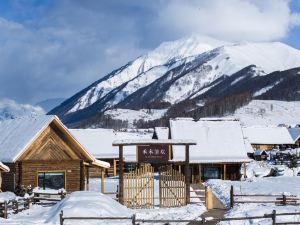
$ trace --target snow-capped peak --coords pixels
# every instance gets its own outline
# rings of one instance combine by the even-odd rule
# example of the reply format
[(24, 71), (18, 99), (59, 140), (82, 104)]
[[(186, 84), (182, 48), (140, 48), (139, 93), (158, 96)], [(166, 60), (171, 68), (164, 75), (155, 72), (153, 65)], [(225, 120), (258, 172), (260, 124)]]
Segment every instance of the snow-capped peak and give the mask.
[(0, 120), (11, 119), (27, 116), (35, 116), (45, 114), (45, 112), (41, 107), (37, 106), (33, 106), (29, 104), (20, 104), (18, 103), (13, 100), (7, 99), (1, 99), (0, 102)]

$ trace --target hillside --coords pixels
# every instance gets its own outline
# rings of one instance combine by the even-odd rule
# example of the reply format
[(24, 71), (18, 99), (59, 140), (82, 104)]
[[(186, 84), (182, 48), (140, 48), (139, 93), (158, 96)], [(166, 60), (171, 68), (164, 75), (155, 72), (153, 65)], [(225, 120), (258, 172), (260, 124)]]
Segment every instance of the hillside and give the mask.
[(295, 125), (300, 124), (300, 101), (287, 102), (283, 101), (267, 100), (253, 100), (247, 105), (242, 107), (234, 112), (230, 117), (234, 117), (240, 119), (241, 123), (246, 126), (257, 125), (274, 125), (285, 124), (294, 126)]
[[(110, 120), (116, 115), (108, 113), (112, 110), (128, 109), (133, 110), (162, 109), (167, 111), (165, 117), (184, 116), (191, 116), (195, 117), (221, 115), (231, 112), (255, 98), (285, 100), (300, 100), (298, 82), (299, 69), (292, 69), (300, 66), (300, 51), (284, 44), (279, 42), (257, 43), (229, 43), (205, 37), (192, 36), (172, 42), (163, 43), (157, 48), (145, 55), (141, 56), (107, 75), (76, 94), (48, 113), (58, 115), (68, 126), (73, 127), (103, 126), (105, 121), (108, 127), (114, 123)], [(222, 106), (221, 110), (211, 109), (218, 107), (221, 102), (227, 102), (226, 107)], [(293, 87), (288, 89), (289, 83)]]

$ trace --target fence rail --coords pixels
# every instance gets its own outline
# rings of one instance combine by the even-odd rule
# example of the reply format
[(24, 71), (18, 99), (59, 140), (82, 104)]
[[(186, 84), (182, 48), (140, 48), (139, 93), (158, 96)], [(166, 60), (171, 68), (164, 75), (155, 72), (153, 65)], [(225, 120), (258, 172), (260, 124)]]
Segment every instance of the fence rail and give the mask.
[[(39, 201), (43, 201), (43, 204), (45, 204), (45, 201), (50, 202), (55, 202), (55, 203), (65, 198), (66, 194), (65, 192), (55, 193), (47, 193), (45, 192), (41, 193), (35, 193), (31, 196), (27, 198), (21, 198), (21, 197), (16, 200), (11, 200), (5, 201), (0, 203), (0, 217), (7, 219), (10, 212), (16, 214), (24, 210), (26, 210), (30, 208), (30, 204), (38, 204), (42, 203)], [(51, 196), (56, 196), (56, 198), (51, 198)]]
[(278, 217), (283, 216), (295, 216), (299, 215), (300, 217), (300, 212), (278, 213), (274, 209), (271, 214), (267, 214), (255, 216), (241, 217), (219, 218), (207, 219), (203, 217), (200, 217), (197, 219), (190, 220), (186, 219), (165, 219), (161, 220), (149, 219), (137, 219), (135, 214), (130, 217), (65, 217), (63, 213), (63, 211), (61, 211), (60, 216), (60, 225), (63, 225), (66, 220), (126, 220), (131, 221), (132, 225), (137, 225), (141, 223), (160, 223), (164, 224), (177, 223), (183, 223), (202, 222), (203, 225), (213, 222), (230, 221), (252, 220), (257, 219), (269, 219), (272, 221), (272, 225), (295, 224), (300, 224), (300, 218), (299, 221), (294, 221), (276, 222)]
[[(275, 194), (236, 194), (235, 195), (233, 186), (231, 186), (230, 191), (230, 208), (233, 208), (234, 204), (237, 203), (273, 203), (279, 205), (298, 205), (299, 203), (300, 198), (299, 198), (295, 195), (289, 195), (281, 194), (283, 195)], [(246, 200), (244, 199), (239, 199), (239, 197), (245, 197), (250, 198)], [(268, 199), (252, 199), (256, 197), (259, 198), (263, 197)]]

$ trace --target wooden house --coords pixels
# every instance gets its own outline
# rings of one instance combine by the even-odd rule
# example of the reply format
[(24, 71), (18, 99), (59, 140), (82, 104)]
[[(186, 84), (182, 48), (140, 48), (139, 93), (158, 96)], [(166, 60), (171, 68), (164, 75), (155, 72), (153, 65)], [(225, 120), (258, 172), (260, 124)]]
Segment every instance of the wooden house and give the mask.
[(9, 172), (10, 171), (9, 167), (8, 167), (1, 162), (0, 163), (0, 192), (2, 192), (2, 188), (1, 190), (2, 184), (2, 178), (1, 173), (5, 172)]
[[(237, 180), (241, 178), (241, 173), (240, 169), (242, 164), (247, 163), (252, 160), (247, 156), (247, 152), (254, 152), (251, 146), (243, 135), (242, 129), (239, 121), (232, 119), (215, 119), (211, 118), (195, 121), (191, 118), (178, 118), (170, 120), (171, 139), (189, 139), (196, 140), (197, 145), (190, 147), (190, 162), (192, 182), (204, 181), (208, 179), (220, 179)], [(172, 151), (172, 161), (176, 164), (180, 165), (184, 160), (184, 152), (183, 147), (177, 146), (173, 146)]]
[(0, 160), (9, 167), (10, 171), (2, 175), (2, 191), (14, 191), (17, 185), (22, 185), (26, 186), (39, 187), (43, 189), (59, 189), (63, 188), (69, 192), (88, 189), (89, 177), (89, 172), (90, 168), (97, 167), (103, 169), (109, 167), (109, 163), (97, 160), (80, 144), (56, 116), (48, 116), (44, 116), (17, 118), (18, 119), (7, 120), (0, 123)]
[(256, 149), (255, 151), (254, 149), (253, 156), (254, 160), (259, 161), (263, 161), (268, 159), (268, 153), (264, 150), (260, 150)]
[[(269, 151), (273, 149), (279, 149), (294, 148), (296, 143), (299, 138), (300, 137), (296, 138), (296, 136), (299, 136), (299, 132), (295, 132), (299, 129), (298, 128), (294, 128), (297, 130), (290, 130), (289, 132), (289, 129), (285, 127), (259, 126), (254, 126), (250, 127), (246, 127), (242, 129), (244, 134), (248, 139), (254, 149), (261, 150)], [(295, 135), (295, 141), (291, 134), (293, 131)]]
[[(110, 163), (111, 167), (105, 170), (105, 176), (115, 176), (118, 174), (119, 166), (119, 152), (117, 147), (112, 146), (112, 144), (115, 140), (122, 139), (129, 139), (134, 140), (143, 138), (146, 139), (151, 139), (154, 131), (145, 131), (141, 130), (137, 132), (123, 131), (115, 131), (111, 129), (105, 129), (100, 128), (96, 129), (70, 129), (70, 131), (83, 146), (96, 158), (103, 161)], [(124, 167), (125, 171), (131, 170), (135, 167), (136, 163), (136, 146), (126, 146), (124, 153), (124, 160), (125, 162)], [(99, 171), (96, 169), (92, 169), (89, 174), (93, 177), (99, 176)]]

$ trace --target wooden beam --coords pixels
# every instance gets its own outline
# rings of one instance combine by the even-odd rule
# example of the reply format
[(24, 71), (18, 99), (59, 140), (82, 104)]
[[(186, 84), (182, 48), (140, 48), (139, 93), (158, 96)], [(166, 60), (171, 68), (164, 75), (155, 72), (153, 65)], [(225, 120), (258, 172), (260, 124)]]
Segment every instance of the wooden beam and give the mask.
[(244, 178), (247, 178), (246, 169), (246, 163), (245, 162), (243, 163), (244, 169)]
[(89, 190), (89, 167), (86, 167), (86, 190)]
[(114, 159), (113, 162), (113, 176), (117, 176), (117, 170), (116, 165), (117, 167), (116, 159)]
[(124, 204), (123, 194), (124, 192), (124, 179), (123, 162), (123, 145), (119, 145), (119, 202), (122, 204)]
[(226, 180), (227, 176), (227, 171), (226, 164), (223, 164), (223, 179)]
[(199, 180), (201, 184), (202, 181), (202, 169), (201, 164), (198, 164), (199, 176)]
[(189, 145), (185, 145), (185, 177), (186, 193), (186, 204), (189, 204), (190, 202), (190, 179), (189, 162)]
[(105, 192), (104, 185), (104, 181), (105, 183), (104, 178), (104, 168), (102, 168), (101, 171), (101, 193), (105, 194), (103, 193)]

